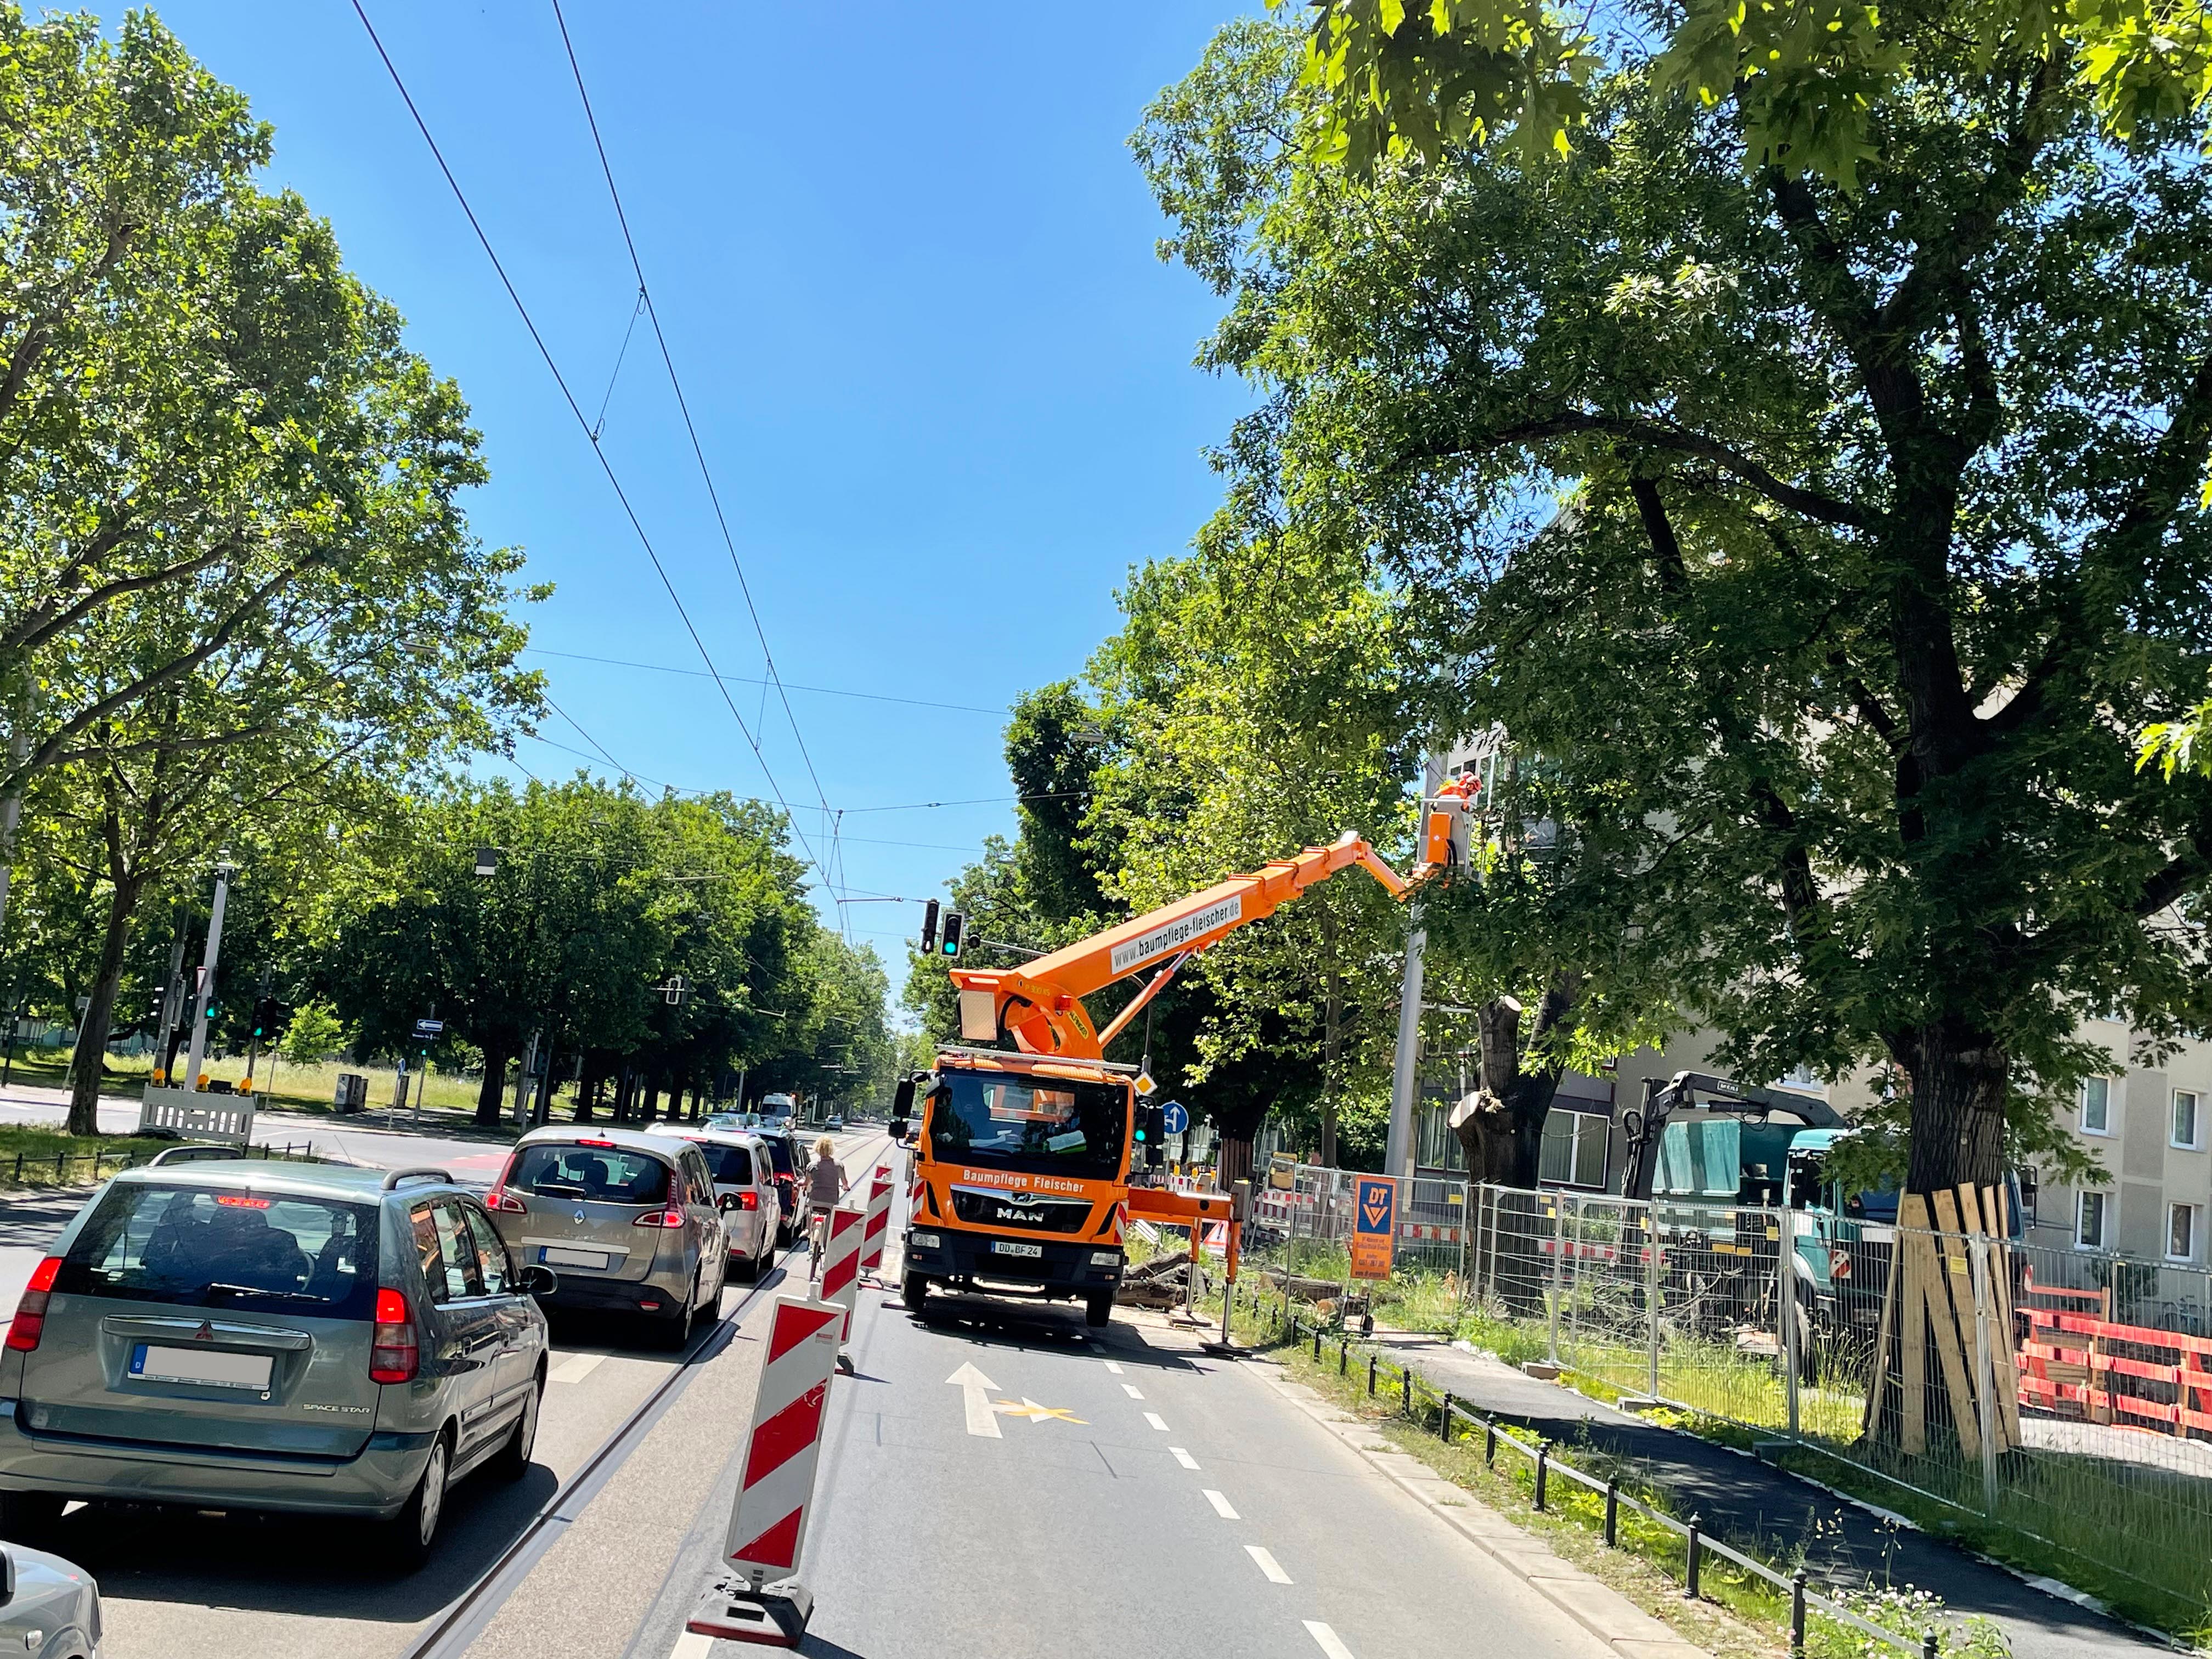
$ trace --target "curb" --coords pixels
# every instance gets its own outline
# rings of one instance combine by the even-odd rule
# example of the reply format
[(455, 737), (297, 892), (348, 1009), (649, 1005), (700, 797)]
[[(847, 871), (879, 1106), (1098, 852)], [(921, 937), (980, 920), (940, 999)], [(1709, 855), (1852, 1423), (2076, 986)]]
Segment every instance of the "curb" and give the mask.
[(1377, 1429), (1345, 1415), (1305, 1388), (1285, 1381), (1278, 1363), (1261, 1361), (1267, 1385), (1498, 1565), (1509, 1571), (1624, 1659), (1711, 1659), (1709, 1651), (1685, 1639), (1592, 1575), (1559, 1557), (1541, 1538), (1515, 1525), (1491, 1506), (1395, 1448), (1381, 1454), (1369, 1449)]

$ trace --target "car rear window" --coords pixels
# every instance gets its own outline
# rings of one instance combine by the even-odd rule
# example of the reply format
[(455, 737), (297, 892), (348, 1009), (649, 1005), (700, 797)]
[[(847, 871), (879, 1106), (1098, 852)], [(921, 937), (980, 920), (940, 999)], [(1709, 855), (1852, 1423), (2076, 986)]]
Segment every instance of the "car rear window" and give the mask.
[(669, 1166), (651, 1154), (610, 1146), (543, 1143), (526, 1147), (504, 1184), (512, 1189), (528, 1194), (607, 1203), (644, 1206), (664, 1203), (669, 1195)]
[(795, 1173), (788, 1140), (781, 1137), (771, 1137), (765, 1141), (769, 1152), (772, 1169), (777, 1175), (790, 1176)]
[(743, 1147), (702, 1142), (696, 1143), (715, 1182), (724, 1184), (750, 1185), (753, 1182), (752, 1161), (750, 1152)]
[(367, 1320), (373, 1316), (377, 1285), (377, 1209), (374, 1206), (228, 1188), (119, 1182), (112, 1185), (65, 1255), (53, 1286), (58, 1292), (195, 1307), (277, 1311), (327, 1318)]

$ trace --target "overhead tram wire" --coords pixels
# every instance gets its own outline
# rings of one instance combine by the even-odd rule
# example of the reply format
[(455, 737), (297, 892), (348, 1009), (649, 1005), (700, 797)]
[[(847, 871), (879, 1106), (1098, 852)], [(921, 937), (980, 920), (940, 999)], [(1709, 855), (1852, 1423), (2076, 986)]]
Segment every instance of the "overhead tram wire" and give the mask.
[(667, 339), (662, 329), (623, 202), (559, 1), (550, 1), (635, 276), (646, 317), (658, 346), (721, 536), (763, 652), (767, 678), (774, 686), (826, 818), (833, 814), (775, 662), (764, 629), (695, 425)]
[(759, 738), (744, 720), (616, 471), (539, 330), (427, 125), (404, 79), (381, 41), (361, 0), (351, 0), (352, 6), (440, 170), (587, 441), (701, 658), (755, 757), (777, 805), (782, 810), (810, 864), (829, 888), (830, 875), (802, 830), (768, 763)]

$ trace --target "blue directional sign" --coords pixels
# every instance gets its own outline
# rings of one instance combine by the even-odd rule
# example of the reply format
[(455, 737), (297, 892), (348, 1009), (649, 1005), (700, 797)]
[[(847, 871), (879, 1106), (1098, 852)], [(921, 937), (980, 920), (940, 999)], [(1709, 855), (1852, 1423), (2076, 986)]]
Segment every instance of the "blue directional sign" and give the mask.
[(1162, 1107), (1162, 1132), (1166, 1134), (1177, 1135), (1186, 1133), (1189, 1127), (1189, 1114), (1187, 1108), (1178, 1102), (1170, 1101)]

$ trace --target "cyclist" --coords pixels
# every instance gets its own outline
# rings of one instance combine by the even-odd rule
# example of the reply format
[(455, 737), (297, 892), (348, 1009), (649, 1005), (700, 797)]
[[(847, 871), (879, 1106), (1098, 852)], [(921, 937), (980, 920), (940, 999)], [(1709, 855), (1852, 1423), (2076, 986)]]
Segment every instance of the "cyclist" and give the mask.
[(810, 1241), (811, 1279), (818, 1278), (831, 1212), (850, 1186), (836, 1158), (832, 1139), (825, 1134), (815, 1144), (815, 1156), (808, 1170), (811, 1231)]

